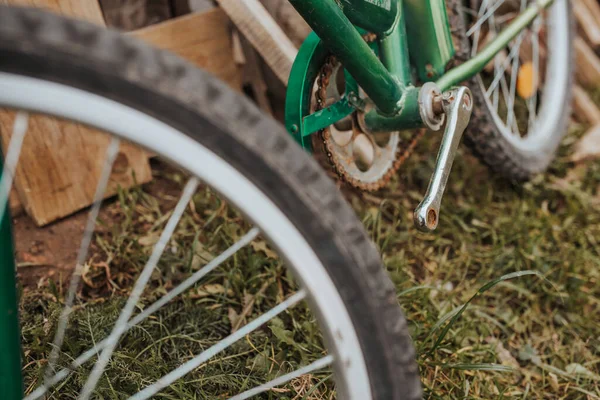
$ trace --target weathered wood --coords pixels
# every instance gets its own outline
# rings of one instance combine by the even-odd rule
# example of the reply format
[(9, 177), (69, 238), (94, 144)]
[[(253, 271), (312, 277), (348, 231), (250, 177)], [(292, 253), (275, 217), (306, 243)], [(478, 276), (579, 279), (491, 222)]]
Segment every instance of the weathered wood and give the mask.
[(222, 10), (216, 8), (203, 12), (190, 14), (131, 32), (130, 34), (159, 48), (166, 49), (192, 62), (226, 82), (231, 86), (239, 90), (241, 86), (241, 79), (239, 71), (233, 59), (231, 38), (229, 28), (229, 20)]
[(281, 81), (287, 84), (292, 65), (297, 53), (297, 49), (263, 6), (258, 0), (216, 0), (223, 9), (242, 33), (259, 53)]
[(572, 3), (574, 14), (578, 22), (579, 28), (584, 35), (590, 45), (596, 49), (600, 44), (600, 5), (594, 0), (573, 0)]
[(574, 42), (577, 66), (576, 71), (578, 80), (582, 85), (590, 87), (596, 87), (600, 86), (600, 60), (593, 51), (582, 38), (576, 36)]
[(242, 37), (241, 42), (242, 49), (244, 53), (244, 57), (246, 61), (244, 65), (244, 80), (251, 85), (255, 100), (260, 108), (267, 114), (272, 115), (273, 111), (271, 105), (267, 92), (267, 87), (259, 62), (258, 54), (248, 41)]
[(594, 124), (600, 124), (600, 110), (589, 96), (584, 89), (577, 85), (574, 85), (573, 90), (573, 113), (579, 122)]
[(264, 7), (271, 15), (296, 47), (299, 48), (303, 42), (312, 30), (307, 23), (288, 0), (260, 0)]
[(23, 6), (42, 8), (50, 11), (59, 14), (85, 20), (100, 25), (104, 25), (104, 21), (102, 12), (98, 3), (96, 0), (0, 0), (0, 4), (5, 4)]
[[(109, 138), (93, 129), (43, 116), (31, 115), (29, 123), (29, 127), (22, 149), (14, 183), (21, 204), (37, 225), (44, 225), (74, 212), (91, 204), (100, 174)], [(120, 151), (118, 161), (113, 170), (106, 196), (114, 195), (118, 186), (129, 187), (136, 183), (143, 183), (151, 180), (151, 173), (146, 153), (130, 145), (122, 144)], [(105, 24), (99, 4), (96, 0), (0, 0), (0, 3), (43, 8), (56, 13), (89, 21), (101, 25)], [(0, 113), (0, 133), (2, 145), (6, 148), (10, 139), (14, 113), (7, 111)], [(11, 204), (12, 209), (18, 209), (18, 203), (12, 195)]]
[[(42, 226), (70, 214), (91, 204), (102, 169), (109, 140), (108, 136), (90, 128), (44, 116), (32, 115), (29, 121), (29, 127), (23, 145), (15, 177), (15, 185), (21, 201), (26, 211), (38, 225)], [(113, 169), (105, 196), (110, 196), (116, 193), (117, 187), (129, 187), (136, 183), (148, 182), (152, 176), (145, 151), (123, 143)], [(4, 149), (8, 145), (14, 118), (14, 112), (1, 112), (0, 117), (0, 128)]]
[(581, 0), (586, 6), (591, 14), (594, 18), (596, 24), (600, 25), (600, 2), (599, 4), (597, 0)]
[(23, 210), (23, 207), (20, 201), (17, 193), (15, 188), (13, 186), (13, 188), (10, 193), (9, 200), (9, 208), (12, 218), (21, 214)]
[(124, 31), (130, 31), (173, 18), (172, 12), (171, 1), (167, 0), (98, 0), (102, 9), (106, 25), (113, 28)]

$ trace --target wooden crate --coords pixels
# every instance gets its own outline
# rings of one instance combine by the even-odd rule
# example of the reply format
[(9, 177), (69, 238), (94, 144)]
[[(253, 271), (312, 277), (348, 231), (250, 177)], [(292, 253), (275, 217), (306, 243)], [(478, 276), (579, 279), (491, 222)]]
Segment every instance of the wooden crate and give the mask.
[[(42, 226), (88, 206), (92, 203), (96, 185), (99, 179), (109, 140), (107, 135), (79, 125), (43, 116), (31, 116), (16, 174), (15, 187), (18, 196), (11, 193), (10, 209), (15, 213), (22, 205), (38, 226)], [(130, 33), (158, 47), (170, 50), (206, 69), (235, 88), (240, 89), (240, 74), (233, 60), (228, 19), (220, 9), (214, 9), (206, 12), (188, 15)], [(147, 152), (130, 144), (122, 143), (105, 196), (114, 195), (118, 187), (127, 187), (148, 182), (152, 178)], [(96, 0), (0, 0), (1, 3), (40, 7), (68, 16), (84, 19), (100, 25), (104, 23), (101, 10)], [(8, 146), (12, 129), (13, 113), (0, 112), (1, 141), (4, 149)]]

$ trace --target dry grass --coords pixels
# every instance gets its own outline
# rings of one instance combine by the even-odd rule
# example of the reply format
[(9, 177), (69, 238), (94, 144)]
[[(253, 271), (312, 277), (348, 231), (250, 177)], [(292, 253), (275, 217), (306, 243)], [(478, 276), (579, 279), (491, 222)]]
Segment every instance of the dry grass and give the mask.
[[(365, 196), (347, 195), (382, 253), (387, 268), (398, 289), (398, 299), (406, 313), (415, 342), (426, 398), (463, 399), (517, 398), (524, 399), (600, 399), (600, 162), (574, 166), (569, 161), (569, 148), (583, 130), (574, 126), (548, 173), (518, 188), (495, 176), (468, 154), (457, 159), (446, 195), (438, 231), (433, 234), (418, 233), (412, 225), (412, 212), (425, 188), (433, 163), (435, 142), (424, 143), (397, 180), (383, 193)], [(219, 340), (278, 301), (295, 287), (290, 275), (259, 239), (179, 300), (128, 334), (112, 360), (98, 393), (104, 398), (123, 398)], [(86, 275), (87, 285), (81, 293), (82, 302), (76, 314), (77, 323), (71, 328), (63, 363), (107, 334), (136, 272), (145, 261), (175, 199), (167, 195), (152, 196), (139, 189), (121, 193), (113, 208), (113, 221), (104, 221)], [(227, 350), (225, 359), (205, 365), (165, 391), (161, 398), (216, 399), (261, 382), (321, 356), (324, 352), (314, 320), (303, 304)], [(196, 195), (161, 262), (163, 273), (155, 275), (140, 307), (150, 303), (239, 238), (248, 228), (237, 214), (206, 189)], [(51, 284), (23, 295), (22, 308), (27, 387), (39, 383), (60, 303), (61, 289)], [(263, 397), (269, 399), (330, 399), (333, 395), (332, 386), (324, 383), (330, 372), (304, 377)], [(74, 374), (59, 388), (61, 399), (74, 398), (85, 377), (85, 371)], [(161, 177), (179, 185), (183, 177), (170, 171)]]

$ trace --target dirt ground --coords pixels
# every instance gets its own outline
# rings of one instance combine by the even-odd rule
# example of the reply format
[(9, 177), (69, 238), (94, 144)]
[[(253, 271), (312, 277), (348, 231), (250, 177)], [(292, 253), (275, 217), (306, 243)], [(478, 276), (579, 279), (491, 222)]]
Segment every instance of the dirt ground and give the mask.
[[(38, 227), (25, 212), (13, 219), (13, 232), (15, 240), (17, 267), (19, 280), (24, 287), (31, 288), (37, 286), (43, 286), (50, 278), (57, 283), (65, 281), (70, 275), (76, 263), (77, 255), (88, 216), (89, 208), (86, 208), (68, 217), (43, 227)], [(164, 173), (172, 170), (172, 168), (157, 160), (151, 160), (154, 177), (153, 181), (143, 186), (145, 192), (157, 198), (166, 198), (169, 193), (177, 194), (179, 189), (171, 180), (165, 178)], [(113, 214), (116, 198), (113, 197), (104, 201), (99, 216), (100, 220), (109, 221), (113, 218)], [(90, 248), (90, 256), (93, 256), (95, 246), (93, 243)], [(97, 225), (96, 232), (103, 228)], [(164, 207), (169, 206), (165, 202)]]

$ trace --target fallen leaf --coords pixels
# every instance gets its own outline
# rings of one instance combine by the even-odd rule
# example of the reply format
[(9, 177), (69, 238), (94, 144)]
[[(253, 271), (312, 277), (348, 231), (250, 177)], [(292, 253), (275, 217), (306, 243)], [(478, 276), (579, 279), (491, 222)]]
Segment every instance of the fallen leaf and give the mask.
[(157, 232), (151, 232), (145, 236), (141, 237), (138, 239), (138, 243), (143, 246), (152, 246), (158, 242), (160, 234)]
[(228, 310), (228, 318), (230, 322), (232, 329), (232, 333), (233, 333), (239, 317), (238, 313), (231, 307), (229, 307)]
[(598, 124), (589, 129), (585, 134), (574, 146), (574, 151), (570, 159), (574, 162), (580, 162), (585, 160), (594, 159), (600, 157), (600, 124)]
[(190, 297), (195, 298), (199, 298), (206, 297), (212, 295), (225, 293), (229, 296), (233, 295), (232, 289), (226, 290), (224, 286), (220, 284), (207, 284), (197, 289), (196, 293)]
[(557, 375), (553, 373), (549, 373), (548, 375), (550, 384), (555, 391), (558, 391), (559, 389), (559, 385)]
[(273, 259), (277, 259), (278, 257), (276, 253), (269, 249), (267, 243), (264, 241), (256, 241), (251, 243), (252, 248), (256, 251), (264, 253), (267, 257), (268, 258)]
[(567, 366), (565, 370), (568, 374), (580, 376), (595, 380), (600, 380), (600, 375), (598, 375), (594, 373), (582, 365), (578, 363), (574, 363), (567, 365)]
[(489, 338), (488, 342), (495, 345), (495, 351), (498, 358), (502, 364), (508, 366), (512, 367), (516, 369), (520, 369), (520, 365), (516, 358), (512, 355), (510, 351), (505, 348), (503, 344), (500, 340), (493, 338)]

